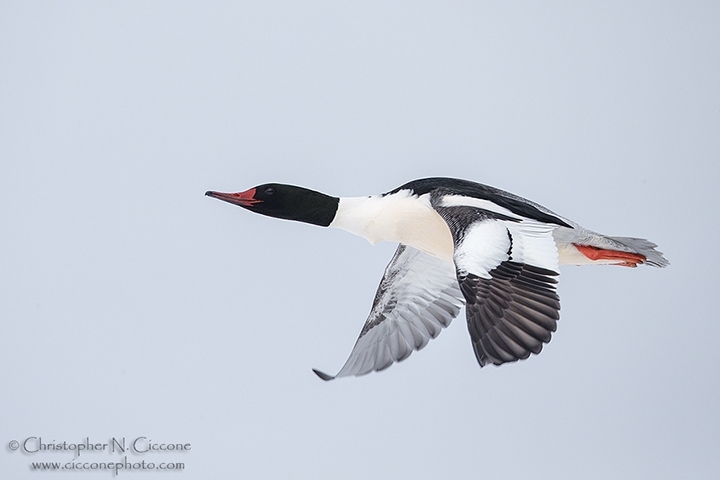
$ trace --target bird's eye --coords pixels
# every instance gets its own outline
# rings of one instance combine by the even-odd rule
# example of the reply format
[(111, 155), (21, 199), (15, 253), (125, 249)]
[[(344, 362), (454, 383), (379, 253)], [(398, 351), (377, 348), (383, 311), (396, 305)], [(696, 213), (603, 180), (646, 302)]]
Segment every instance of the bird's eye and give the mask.
[(264, 190), (264, 193), (267, 195), (273, 195), (275, 191), (274, 190), (273, 188), (269, 187)]

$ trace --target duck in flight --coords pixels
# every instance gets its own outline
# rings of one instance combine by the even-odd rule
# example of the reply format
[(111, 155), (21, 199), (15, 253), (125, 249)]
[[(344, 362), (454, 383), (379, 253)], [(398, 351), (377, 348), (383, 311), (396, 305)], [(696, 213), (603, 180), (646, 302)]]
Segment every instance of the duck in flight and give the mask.
[(380, 282), (370, 313), (346, 362), (335, 376), (313, 369), (323, 381), (346, 376), (357, 376), (384, 369), (421, 349), (457, 316), (464, 304), (473, 349), (480, 366), (514, 362), (539, 353), (557, 327), (560, 305), (556, 289), (559, 265), (609, 264), (633, 267), (643, 264), (664, 268), (668, 263), (654, 243), (640, 238), (607, 236), (588, 230), (536, 203), (496, 188), (465, 180), (446, 178), (427, 178), (412, 181), (384, 194), (361, 197), (335, 197), (297, 186), (268, 183), (237, 193), (205, 192), (209, 196), (267, 216), (342, 229), (363, 237), (372, 243), (391, 240), (399, 245)]

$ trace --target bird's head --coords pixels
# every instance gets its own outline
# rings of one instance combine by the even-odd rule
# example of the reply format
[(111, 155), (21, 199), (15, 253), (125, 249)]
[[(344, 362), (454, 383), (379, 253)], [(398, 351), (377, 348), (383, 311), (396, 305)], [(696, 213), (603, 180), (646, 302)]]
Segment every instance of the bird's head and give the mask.
[(207, 191), (205, 195), (239, 206), (260, 214), (273, 217), (303, 222), (321, 226), (327, 226), (333, 221), (338, 205), (339, 199), (319, 192), (296, 186), (273, 183), (259, 185), (242, 192), (230, 193)]

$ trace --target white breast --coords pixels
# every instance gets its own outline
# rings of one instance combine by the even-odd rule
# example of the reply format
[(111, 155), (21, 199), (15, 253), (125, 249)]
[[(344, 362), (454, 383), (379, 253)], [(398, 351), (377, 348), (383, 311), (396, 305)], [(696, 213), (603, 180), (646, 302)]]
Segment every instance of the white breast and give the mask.
[(364, 238), (373, 244), (383, 241), (391, 241), (411, 246), (434, 256), (452, 262), (453, 252), (453, 243), (451, 233), (445, 222), (430, 205), (429, 195), (415, 196), (406, 191), (401, 191), (390, 195), (363, 197), (344, 197), (340, 199), (336, 215), (330, 226), (348, 231)]

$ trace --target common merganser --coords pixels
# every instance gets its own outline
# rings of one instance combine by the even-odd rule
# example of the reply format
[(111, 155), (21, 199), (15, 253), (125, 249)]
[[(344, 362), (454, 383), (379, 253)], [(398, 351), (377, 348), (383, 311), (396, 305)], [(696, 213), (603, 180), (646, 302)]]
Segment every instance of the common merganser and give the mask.
[(313, 369), (323, 381), (345, 376), (357, 376), (384, 369), (421, 349), (456, 317), (464, 304), (473, 349), (480, 366), (513, 362), (539, 353), (557, 327), (560, 305), (556, 289), (559, 265), (607, 264), (634, 267), (641, 264), (664, 268), (668, 263), (654, 243), (640, 238), (607, 236), (588, 230), (536, 203), (496, 188), (465, 180), (446, 178), (427, 178), (410, 182), (384, 194), (362, 197), (335, 197), (297, 186), (269, 183), (236, 193), (205, 192), (210, 196), (268, 216), (342, 229), (363, 237), (373, 244), (382, 241), (398, 242), (399, 246), (385, 271), (368, 317), (348, 359), (335, 376)]

